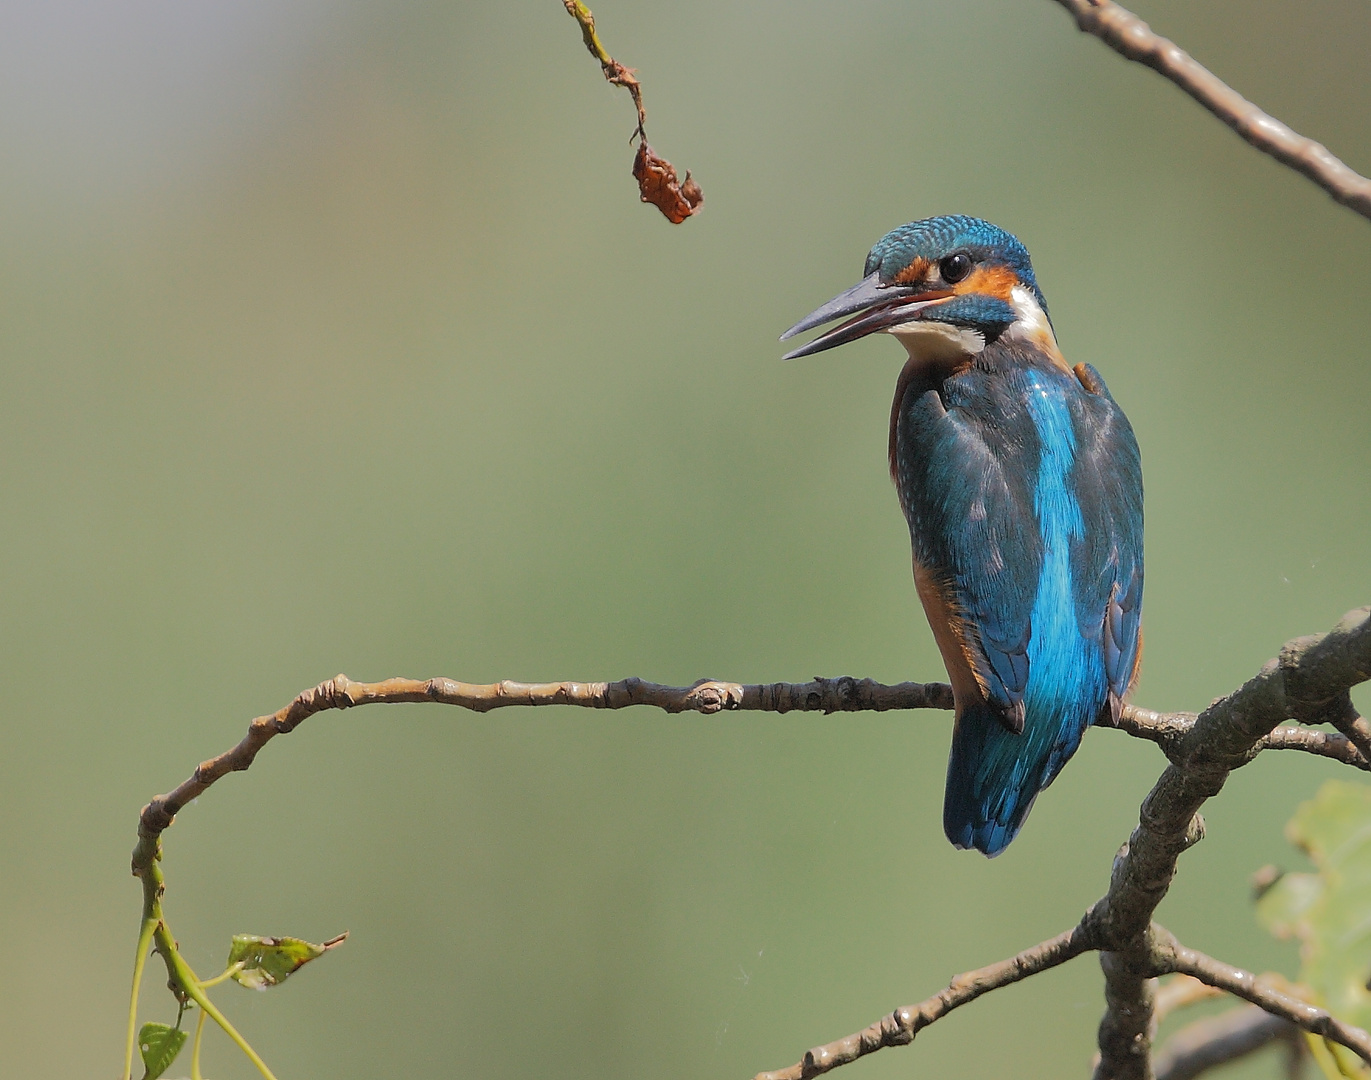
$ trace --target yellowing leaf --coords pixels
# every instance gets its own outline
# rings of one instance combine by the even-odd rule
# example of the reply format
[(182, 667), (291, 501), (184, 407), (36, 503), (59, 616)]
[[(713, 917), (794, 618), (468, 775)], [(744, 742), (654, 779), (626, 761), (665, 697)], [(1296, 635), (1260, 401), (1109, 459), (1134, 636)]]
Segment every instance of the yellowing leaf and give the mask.
[(1302, 965), (1299, 982), (1308, 986), (1320, 1003), (1341, 1020), (1365, 1028), (1371, 1025), (1371, 993), (1366, 986), (1371, 974), (1371, 787), (1343, 781), (1327, 781), (1312, 800), (1301, 805), (1287, 827), (1287, 837), (1310, 857), (1317, 872), (1285, 875), (1263, 895), (1257, 906), (1258, 919), (1279, 937), (1294, 937), (1300, 942)]
[(242, 985), (251, 989), (264, 990), (277, 985), (302, 966), (345, 941), (349, 934), (345, 932), (337, 937), (318, 945), (299, 939), (284, 937), (265, 937), (250, 935), (237, 935), (233, 936), (228, 962), (233, 978)]

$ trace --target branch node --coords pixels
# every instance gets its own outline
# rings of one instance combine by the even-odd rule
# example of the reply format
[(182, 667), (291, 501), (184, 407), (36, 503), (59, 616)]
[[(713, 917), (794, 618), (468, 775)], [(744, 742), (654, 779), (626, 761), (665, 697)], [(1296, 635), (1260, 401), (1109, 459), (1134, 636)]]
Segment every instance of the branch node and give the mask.
[(1201, 813), (1196, 811), (1187, 827), (1183, 842), (1183, 850), (1187, 850), (1204, 839), (1206, 832), (1205, 822)]

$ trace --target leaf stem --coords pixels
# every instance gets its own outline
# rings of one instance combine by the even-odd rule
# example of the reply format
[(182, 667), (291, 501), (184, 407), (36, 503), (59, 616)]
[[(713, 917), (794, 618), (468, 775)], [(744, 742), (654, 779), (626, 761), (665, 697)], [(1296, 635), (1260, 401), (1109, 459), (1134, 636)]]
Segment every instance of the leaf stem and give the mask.
[(145, 910), (139, 935), (132, 981), (123, 1080), (131, 1080), (133, 1057), (136, 1040), (137, 1018), (137, 1010), (141, 980), (153, 937), (158, 921), (156, 917), (149, 917)]
[(210, 979), (199, 982), (198, 985), (202, 990), (219, 984), (225, 981), (242, 969), (244, 965), (244, 961), (239, 961), (229, 966), (224, 972), (219, 975)]
[(217, 1023), (251, 1061), (266, 1080), (276, 1080), (274, 1074), (251, 1046), (212, 1002), (201, 988), (201, 982), (179, 952), (165, 921), (161, 919), (156, 931), (158, 946), (181, 989), (212, 1019)]
[(200, 1054), (203, 1030), (207, 1013), (201, 1009), (197, 1024), (192, 1047), (191, 1070), (191, 1080), (203, 1080), (200, 1070)]

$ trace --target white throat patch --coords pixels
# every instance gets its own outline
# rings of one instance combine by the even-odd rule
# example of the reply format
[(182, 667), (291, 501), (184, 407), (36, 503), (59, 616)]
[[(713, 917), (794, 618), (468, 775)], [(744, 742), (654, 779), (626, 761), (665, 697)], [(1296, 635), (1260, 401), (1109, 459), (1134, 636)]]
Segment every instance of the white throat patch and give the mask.
[(905, 346), (911, 360), (921, 364), (956, 364), (981, 352), (985, 347), (985, 338), (976, 331), (930, 320), (909, 322), (895, 325), (884, 331), (895, 337)]
[[(956, 366), (983, 351), (986, 345), (983, 335), (972, 329), (939, 322), (929, 319), (912, 321), (895, 325), (883, 331), (897, 338), (905, 346), (911, 360), (921, 365)], [(1062, 357), (1046, 314), (1031, 290), (1016, 284), (1010, 291), (1010, 301), (1017, 318), (1004, 332), (1004, 337), (1031, 345), (1046, 354), (1065, 370), (1068, 366)]]

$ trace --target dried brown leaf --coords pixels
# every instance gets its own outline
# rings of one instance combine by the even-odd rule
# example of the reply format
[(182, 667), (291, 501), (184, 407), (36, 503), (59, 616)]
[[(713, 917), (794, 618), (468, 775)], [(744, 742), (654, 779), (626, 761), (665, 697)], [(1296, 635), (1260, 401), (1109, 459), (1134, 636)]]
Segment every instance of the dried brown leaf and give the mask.
[(687, 171), (684, 181), (679, 181), (674, 167), (669, 161), (656, 155), (644, 138), (640, 143), (633, 165), (633, 176), (638, 182), (642, 202), (654, 204), (671, 223), (679, 224), (700, 210), (704, 201), (703, 192)]

